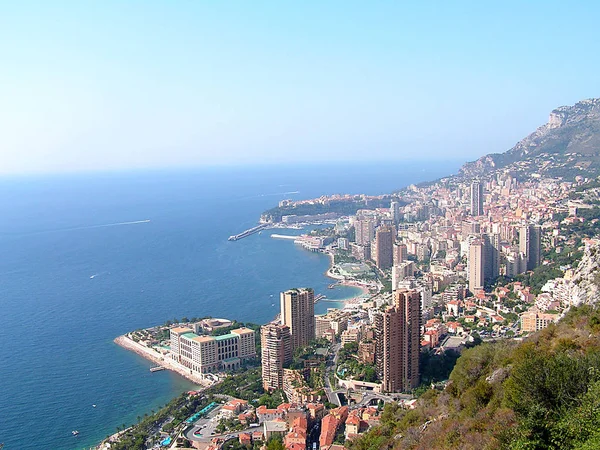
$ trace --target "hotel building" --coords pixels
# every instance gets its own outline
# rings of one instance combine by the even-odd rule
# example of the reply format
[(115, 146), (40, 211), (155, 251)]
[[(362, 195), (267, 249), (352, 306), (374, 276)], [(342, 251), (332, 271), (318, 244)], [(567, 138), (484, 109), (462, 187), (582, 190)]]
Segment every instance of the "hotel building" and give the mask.
[(247, 328), (241, 328), (233, 330), (228, 334), (217, 336), (199, 336), (189, 328), (183, 327), (176, 327), (170, 329), (171, 345), (170, 353), (172, 359), (193, 371), (201, 374), (217, 372), (225, 370), (236, 370), (244, 361), (256, 357), (255, 340), (255, 332)]

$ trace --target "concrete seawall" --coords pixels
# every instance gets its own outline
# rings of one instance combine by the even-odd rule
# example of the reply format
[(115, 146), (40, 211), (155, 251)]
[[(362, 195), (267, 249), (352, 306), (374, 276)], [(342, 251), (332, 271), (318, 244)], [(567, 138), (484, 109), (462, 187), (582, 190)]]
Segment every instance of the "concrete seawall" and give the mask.
[(133, 352), (152, 362), (176, 373), (192, 382), (204, 387), (210, 386), (215, 383), (205, 379), (199, 375), (191, 373), (191, 370), (174, 361), (168, 357), (161, 354), (152, 349), (142, 345), (134, 341), (125, 334), (114, 339), (114, 342), (121, 347)]

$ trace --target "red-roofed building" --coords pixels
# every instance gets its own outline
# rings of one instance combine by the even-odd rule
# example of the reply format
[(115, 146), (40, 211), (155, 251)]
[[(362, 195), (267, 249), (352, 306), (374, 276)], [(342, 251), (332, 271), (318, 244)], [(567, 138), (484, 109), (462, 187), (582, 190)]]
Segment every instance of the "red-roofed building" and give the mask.
[(432, 348), (439, 344), (439, 333), (435, 330), (429, 330), (431, 331), (426, 331), (424, 334), (424, 340), (428, 342)]
[(255, 422), (254, 421), (256, 417), (253, 411), (248, 411), (250, 412), (241, 413), (238, 415), (238, 419), (242, 424), (246, 425), (250, 423)]
[(262, 441), (264, 440), (264, 436), (262, 431), (254, 431), (252, 434), (252, 440), (255, 441)]
[(349, 413), (349, 409), (348, 406), (341, 406), (330, 411), (330, 414), (336, 417), (339, 421), (343, 423), (347, 418)]
[(357, 436), (362, 432), (368, 428), (367, 423), (360, 419), (360, 411), (353, 411), (348, 417), (345, 422), (345, 439), (351, 439)]
[(370, 420), (378, 415), (378, 411), (377, 408), (373, 407), (368, 407), (363, 409), (361, 418), (366, 421)]
[(238, 437), (240, 444), (245, 445), (250, 445), (252, 442), (252, 435), (249, 433), (240, 433)]
[(458, 316), (462, 305), (462, 302), (459, 300), (451, 300), (447, 302), (446, 307), (448, 314), (453, 316), (456, 317)]
[(335, 438), (336, 432), (340, 422), (334, 415), (328, 414), (323, 419), (321, 423), (321, 432), (319, 440), (319, 447), (322, 448), (329, 445), (333, 444)]
[(317, 421), (322, 419), (326, 413), (326, 412), (325, 408), (323, 404), (319, 404), (311, 403), (306, 406), (308, 410), (311, 421)]
[(266, 421), (270, 421), (283, 418), (285, 413), (284, 410), (274, 409), (269, 409), (262, 405), (256, 409), (256, 415), (260, 424)]
[(462, 326), (459, 322), (448, 322), (446, 324), (448, 332), (452, 334), (457, 334), (462, 333), (464, 332), (464, 328)]
[(306, 445), (308, 422), (306, 417), (297, 417), (292, 424), (291, 430), (284, 438), (284, 445), (287, 450), (306, 450)]

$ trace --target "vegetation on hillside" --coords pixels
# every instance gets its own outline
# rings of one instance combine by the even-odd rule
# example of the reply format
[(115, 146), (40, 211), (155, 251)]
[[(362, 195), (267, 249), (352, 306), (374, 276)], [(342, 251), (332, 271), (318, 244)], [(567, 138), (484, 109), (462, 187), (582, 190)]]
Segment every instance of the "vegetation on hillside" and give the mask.
[(600, 309), (588, 305), (571, 309), (559, 323), (533, 335), (523, 342), (507, 341), (485, 344), (466, 350), (458, 360), (450, 376), (450, 382), (443, 392), (429, 390), (421, 396), (414, 410), (404, 410), (395, 405), (386, 405), (380, 424), (350, 444), (351, 450), (408, 449), (512, 449), (516, 450), (559, 449), (585, 449), (600, 448), (600, 357)]
[[(286, 215), (296, 215), (300, 216), (307, 215), (315, 215), (327, 213), (336, 213), (342, 215), (353, 215), (360, 209), (388, 208), (390, 205), (391, 197), (385, 197), (378, 199), (371, 199), (365, 200), (359, 197), (351, 201), (333, 200), (326, 203), (306, 203), (287, 206), (275, 207), (263, 212), (262, 217), (274, 222), (280, 222), (282, 217)], [(401, 205), (405, 203), (400, 201)]]

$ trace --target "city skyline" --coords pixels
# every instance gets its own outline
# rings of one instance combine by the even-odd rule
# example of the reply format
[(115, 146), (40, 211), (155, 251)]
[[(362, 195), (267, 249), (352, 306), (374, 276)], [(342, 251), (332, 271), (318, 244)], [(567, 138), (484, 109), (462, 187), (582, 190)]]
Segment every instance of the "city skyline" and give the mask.
[[(597, 95), (595, 73), (599, 62), (589, 57), (599, 42), (594, 28), (599, 6), (591, 2), (574, 5), (540, 3), (489, 5), (400, 4), (352, 5), (346, 3), (287, 5), (234, 3), (230, 5), (143, 3), (125, 5), (111, 1), (96, 5), (25, 2), (0, 5), (0, 47), (6, 64), (0, 79), (2, 137), (0, 141), (0, 174), (90, 171), (241, 164), (266, 164), (339, 161), (404, 161), (418, 155), (423, 161), (450, 157), (464, 161), (510, 149), (522, 136), (544, 123), (551, 109)], [(569, 61), (556, 70), (557, 56)]]

